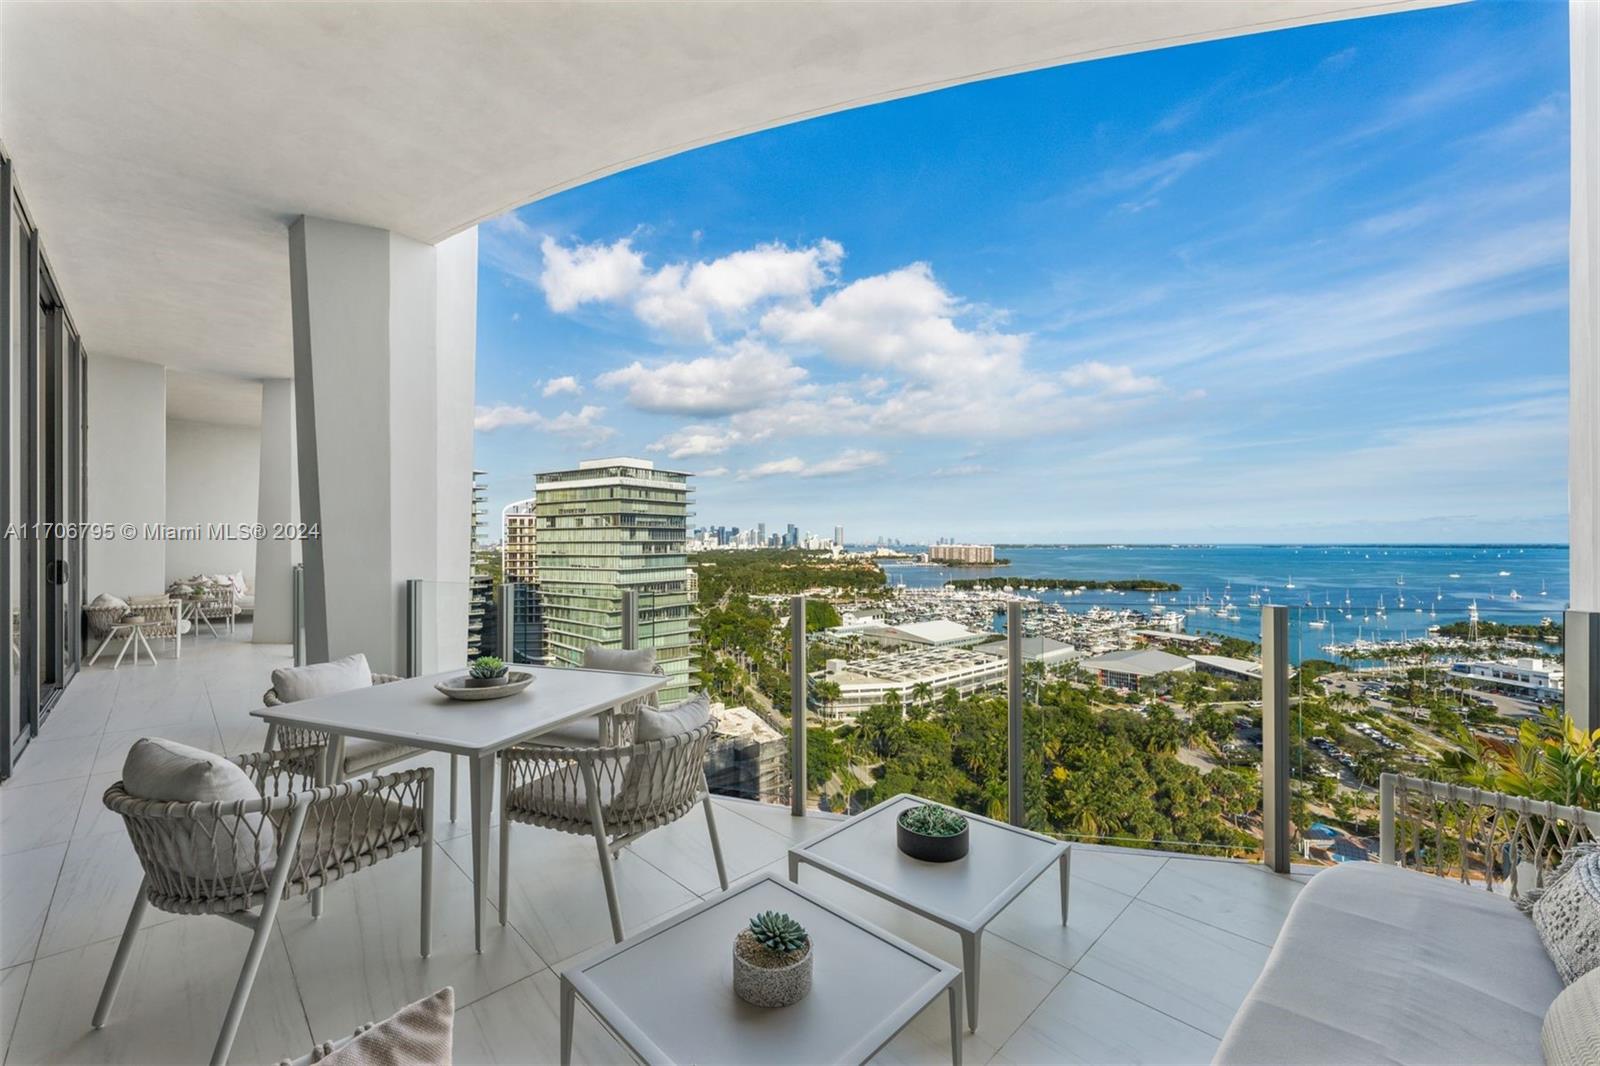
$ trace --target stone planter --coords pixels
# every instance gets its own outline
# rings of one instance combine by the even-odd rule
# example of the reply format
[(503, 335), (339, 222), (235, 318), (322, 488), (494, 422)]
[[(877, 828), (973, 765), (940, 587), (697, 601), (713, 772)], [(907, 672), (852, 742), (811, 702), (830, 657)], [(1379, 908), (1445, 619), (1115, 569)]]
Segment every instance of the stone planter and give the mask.
[(464, 678), (465, 687), (472, 688), (493, 688), (502, 686), (508, 683), (509, 674), (503, 674), (497, 677), (489, 678), (476, 678), (469, 675)]
[(941, 863), (955, 861), (963, 858), (968, 854), (970, 837), (970, 824), (957, 834), (949, 836), (935, 836), (923, 834), (910, 829), (896, 818), (897, 847), (907, 856), (924, 861)]
[(741, 931), (736, 937), (733, 950), (733, 987), (736, 995), (746, 1002), (758, 1007), (786, 1007), (804, 998), (811, 991), (813, 968), (813, 946), (808, 942), (803, 953), (790, 961), (772, 965), (761, 965), (773, 961), (772, 953), (755, 940), (748, 931)]

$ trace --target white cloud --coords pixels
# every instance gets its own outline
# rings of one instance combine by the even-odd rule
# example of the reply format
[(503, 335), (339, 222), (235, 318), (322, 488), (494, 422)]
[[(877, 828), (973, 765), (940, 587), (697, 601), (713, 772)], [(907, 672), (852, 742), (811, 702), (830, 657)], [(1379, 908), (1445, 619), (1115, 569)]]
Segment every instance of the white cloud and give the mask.
[(474, 431), (489, 433), (505, 427), (532, 426), (553, 433), (570, 436), (584, 444), (597, 443), (614, 435), (616, 431), (599, 423), (606, 409), (595, 405), (585, 405), (575, 412), (564, 412), (551, 418), (518, 405), (498, 404), (490, 406), (480, 406), (475, 409)]
[(546, 236), (540, 242), (544, 263), (538, 280), (551, 310), (562, 313), (571, 311), (585, 303), (614, 301), (630, 295), (638, 289), (645, 275), (643, 256), (634, 250), (628, 237), (609, 244), (582, 244), (569, 248)]
[(551, 379), (545, 383), (541, 393), (543, 397), (548, 398), (563, 394), (577, 395), (581, 393), (581, 387), (576, 377), (571, 375), (567, 375)]
[(931, 471), (931, 476), (939, 478), (954, 478), (975, 476), (993, 473), (992, 468), (978, 463), (960, 463), (949, 466), (937, 468)]
[(841, 245), (828, 239), (806, 248), (791, 249), (779, 244), (765, 244), (707, 262), (667, 264), (648, 278), (634, 303), (634, 311), (643, 322), (674, 336), (711, 340), (714, 321), (726, 322), (765, 301), (802, 299), (831, 280), (844, 253)]
[(711, 478), (724, 477), (729, 473), (729, 469), (724, 466), (720, 466), (706, 469), (696, 472), (695, 476), (703, 478)]
[(1094, 392), (1106, 396), (1132, 396), (1146, 394), (1161, 390), (1161, 382), (1156, 377), (1139, 375), (1126, 365), (1110, 365), (1103, 362), (1091, 360), (1077, 364), (1062, 372), (1062, 381), (1070, 388)]
[(672, 458), (680, 458), (717, 455), (748, 439), (745, 434), (729, 426), (703, 425), (696, 424), (683, 427), (668, 434), (647, 447), (652, 452), (665, 452)]
[(882, 465), (887, 462), (887, 456), (883, 452), (861, 449), (848, 449), (829, 459), (816, 462), (809, 462), (797, 456), (761, 463), (740, 473), (740, 478), (744, 480), (786, 475), (806, 478), (836, 476)]
[(569, 312), (586, 303), (605, 303), (629, 308), (641, 322), (673, 337), (711, 341), (717, 326), (736, 322), (746, 311), (773, 302), (804, 300), (815, 290), (832, 282), (844, 252), (839, 242), (824, 239), (806, 247), (792, 248), (776, 243), (763, 244), (708, 261), (667, 263), (652, 271), (646, 267), (644, 258), (626, 238), (610, 243), (564, 245), (546, 236), (539, 244), (545, 261), (537, 280), (552, 311)]
[(650, 368), (638, 360), (627, 367), (601, 374), (597, 380), (602, 387), (627, 389), (627, 402), (644, 411), (693, 415), (699, 417), (725, 415), (778, 401), (801, 385), (807, 372), (791, 362), (787, 356), (753, 343), (740, 343), (731, 354), (701, 357), (693, 360), (670, 362)]

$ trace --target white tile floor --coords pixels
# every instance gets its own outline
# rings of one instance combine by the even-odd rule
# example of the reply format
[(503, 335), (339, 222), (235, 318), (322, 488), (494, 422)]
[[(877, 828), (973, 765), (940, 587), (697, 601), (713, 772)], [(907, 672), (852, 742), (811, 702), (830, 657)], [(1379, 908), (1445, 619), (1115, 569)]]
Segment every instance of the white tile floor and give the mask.
[[(221, 919), (149, 913), (110, 1023), (97, 1033), (88, 1022), (141, 875), (121, 825), (98, 802), (134, 738), (160, 734), (228, 754), (256, 748), (264, 732), (248, 715), (288, 648), (250, 644), (247, 625), (231, 640), (189, 639), (181, 660), (109, 670), (109, 655), (74, 682), (0, 794), (0, 1035), (6, 1063), (73, 1062), (180, 1063), (206, 1060), (250, 934)], [(1256, 865), (1082, 847), (1073, 853), (1072, 924), (1060, 927), (1052, 873), (995, 920), (984, 943), (982, 1027), (964, 1039), (968, 1063), (1205, 1062), (1258, 971), (1303, 878), (1276, 877)], [(520, 826), (513, 837), (509, 925), (493, 924), (482, 956), (472, 950), (464, 795), (462, 822), (448, 823), (441, 800), (432, 957), (417, 956), (416, 920), (419, 862), (408, 854), (335, 886), (320, 921), (299, 898), (285, 905), (234, 1048), (235, 1062), (278, 1061), (449, 983), (458, 995), (455, 1059), (462, 1063), (553, 1063), (558, 1047), (557, 983), (552, 967), (610, 937), (592, 844), (586, 839)], [(626, 849), (616, 871), (626, 920), (635, 931), (717, 889), (703, 818), (697, 812)], [(793, 820), (783, 808), (719, 800), (716, 811), (731, 877), (784, 869), (789, 843), (821, 829), (819, 819)], [(808, 869), (804, 884), (959, 965), (959, 944), (953, 935)], [(885, 1062), (948, 1062), (948, 1019), (941, 1000), (878, 1056)], [(575, 1048), (579, 1062), (625, 1062), (628, 1055), (581, 1011)], [(441, 798), (447, 786), (447, 759), (434, 758)]]

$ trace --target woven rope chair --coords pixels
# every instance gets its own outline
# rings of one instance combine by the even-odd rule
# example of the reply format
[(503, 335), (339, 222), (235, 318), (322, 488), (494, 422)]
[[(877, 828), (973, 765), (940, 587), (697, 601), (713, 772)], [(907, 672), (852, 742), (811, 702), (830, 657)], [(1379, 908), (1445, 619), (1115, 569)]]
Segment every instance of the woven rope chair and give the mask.
[(174, 641), (176, 658), (181, 658), (181, 640), (184, 628), (183, 605), (179, 599), (163, 595), (129, 597), (130, 612), (144, 615), (148, 622), (140, 628), (145, 636)]
[(218, 634), (215, 623), (222, 622), (227, 633), (231, 634), (234, 629), (234, 621), (239, 612), (235, 599), (235, 589), (230, 585), (208, 585), (203, 587), (191, 613), (191, 617), (205, 624), (215, 638)]
[(191, 803), (144, 800), (128, 795), (119, 780), (104, 792), (105, 806), (122, 817), (145, 874), (92, 1019), (95, 1029), (105, 1025), (147, 907), (183, 915), (220, 915), (255, 931), (211, 1058), (213, 1066), (226, 1062), (281, 902), (292, 895), (302, 895), (413, 848), (421, 848), (422, 875), (420, 948), (423, 958), (431, 953), (431, 919), (433, 771), (427, 767), (318, 787), (306, 772), (316, 753), (303, 749), (241, 756), (233, 760), (259, 783), (261, 799), (232, 802)]
[(520, 822), (569, 833), (594, 836), (615, 940), (625, 937), (611, 861), (625, 846), (650, 831), (678, 820), (698, 803), (703, 806), (720, 884), (726, 891), (728, 882), (704, 769), (705, 753), (715, 733), (711, 721), (691, 732), (624, 746), (578, 748), (530, 745), (507, 749), (501, 753), (500, 798), (501, 803), (499, 884), (501, 924), (507, 923), (511, 823)]

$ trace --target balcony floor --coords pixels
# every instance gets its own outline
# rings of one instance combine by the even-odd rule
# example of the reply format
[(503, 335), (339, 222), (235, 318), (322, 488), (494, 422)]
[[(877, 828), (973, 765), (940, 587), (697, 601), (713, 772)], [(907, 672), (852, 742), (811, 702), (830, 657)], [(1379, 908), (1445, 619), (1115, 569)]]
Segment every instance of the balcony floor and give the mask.
[[(156, 734), (229, 754), (258, 749), (264, 731), (247, 712), (258, 705), (272, 668), (288, 663), (287, 646), (249, 645), (247, 625), (233, 642), (191, 637), (180, 661), (109, 670), (109, 656), (79, 676), (0, 792), (0, 1034), (6, 1062), (203, 1063), (209, 1054), (248, 941), (248, 931), (225, 920), (149, 913), (108, 1026), (96, 1033), (88, 1023), (141, 875), (123, 829), (99, 804), (133, 739)], [(1277, 877), (1258, 865), (1081, 846), (1074, 851), (1071, 925), (1060, 927), (1053, 875), (1047, 874), (991, 925), (983, 954), (981, 1028), (965, 1040), (967, 1062), (1206, 1062), (1257, 973), (1305, 876)], [(467, 822), (446, 820), (447, 759), (439, 758), (441, 860), (435, 864), (434, 945), (430, 960), (416, 955), (419, 861), (410, 855), (387, 861), (330, 889), (324, 917), (314, 922), (303, 898), (285, 904), (232, 1053), (234, 1062), (271, 1062), (305, 1053), (315, 1039), (334, 1038), (447, 984), (457, 991), (455, 1058), (458, 1063), (555, 1062), (558, 1050), (558, 984), (552, 968), (610, 937), (592, 841), (530, 827), (517, 827), (508, 926), (491, 925), (483, 955), (472, 952)], [(717, 889), (703, 818), (697, 812), (627, 848), (616, 868), (625, 919), (635, 931)], [(724, 799), (715, 808), (731, 878), (769, 869), (783, 877), (785, 848), (828, 824), (820, 817), (795, 821), (781, 808)], [(959, 965), (957, 937), (808, 869), (805, 885)], [(948, 1062), (948, 1023), (942, 999), (878, 1055), (885, 1062)], [(627, 1062), (630, 1057), (582, 1010), (574, 1050), (578, 1062)]]

